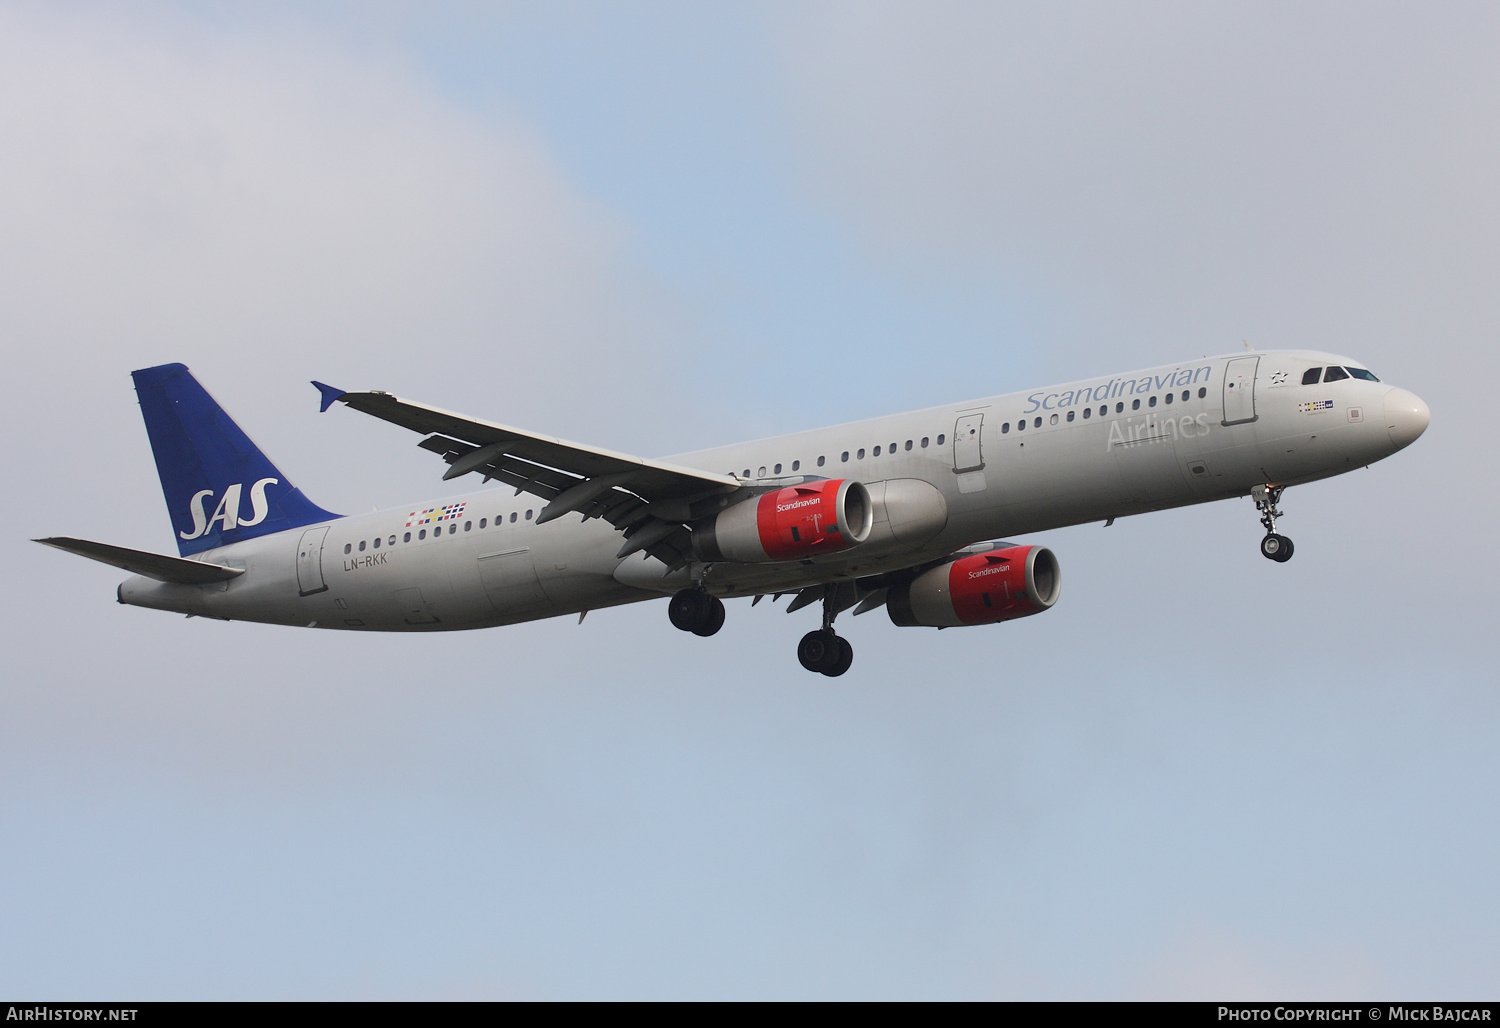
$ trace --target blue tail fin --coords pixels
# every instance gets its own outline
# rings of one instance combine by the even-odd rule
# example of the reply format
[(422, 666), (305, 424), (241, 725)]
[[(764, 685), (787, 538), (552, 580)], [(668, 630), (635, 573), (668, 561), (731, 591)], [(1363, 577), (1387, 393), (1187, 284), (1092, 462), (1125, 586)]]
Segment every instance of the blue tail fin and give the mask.
[(263, 454), (182, 364), (170, 364), (132, 372), (133, 378), (181, 555), (185, 557), (205, 550), (338, 517), (310, 502)]

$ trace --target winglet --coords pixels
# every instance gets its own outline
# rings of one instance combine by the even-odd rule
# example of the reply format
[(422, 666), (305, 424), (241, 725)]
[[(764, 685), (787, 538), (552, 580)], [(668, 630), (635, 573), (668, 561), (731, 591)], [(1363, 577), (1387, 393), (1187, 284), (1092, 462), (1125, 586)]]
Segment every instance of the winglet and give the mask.
[(345, 391), (314, 380), (310, 382), (320, 391), (321, 396), (320, 413), (327, 411), (334, 402), (346, 395)]

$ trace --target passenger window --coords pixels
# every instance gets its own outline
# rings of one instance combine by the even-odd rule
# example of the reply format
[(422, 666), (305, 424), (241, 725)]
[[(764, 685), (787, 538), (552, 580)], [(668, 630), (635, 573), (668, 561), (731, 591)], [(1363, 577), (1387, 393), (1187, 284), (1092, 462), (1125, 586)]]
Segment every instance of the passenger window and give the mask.
[(1087, 420), (1091, 417), (1092, 413), (1092, 408), (1083, 408), (1083, 418)]
[(913, 447), (913, 440), (909, 439), (905, 442), (905, 451), (911, 451)]
[(1169, 404), (1173, 403), (1175, 398), (1174, 394), (1169, 393), (1164, 396), (1165, 403)]
[(1365, 369), (1350, 367), (1345, 369), (1352, 378), (1376, 382), (1380, 381), (1374, 374)]
[(472, 521), (466, 521), (464, 527), (464, 531), (467, 532), (472, 529)]
[(1349, 377), (1342, 367), (1331, 366), (1326, 369), (1323, 380), (1326, 383), (1347, 379)]
[(1067, 421), (1072, 422), (1075, 420), (1076, 412), (1071, 410), (1067, 413)]
[(482, 530), (487, 527), (487, 518), (482, 518), (480, 522), (480, 529)]
[(344, 552), (346, 555), (352, 552), (352, 544), (346, 543), (344, 548)]
[(850, 456), (849, 451), (843, 451), (841, 455), (841, 462), (847, 462)]
[(1037, 428), (1041, 427), (1042, 421), (1042, 417), (1036, 417), (1033, 423), (1033, 427)]
[(529, 509), (525, 511), (525, 519), (528, 521), (532, 520), (533, 516), (533, 509)]
[(938, 446), (944, 445), (945, 439), (945, 434), (940, 434), (937, 438), (936, 442)]
[(1116, 413), (1122, 413), (1124, 409), (1124, 405), (1123, 401), (1116, 403)]
[(1140, 410), (1140, 401), (1138, 398), (1132, 401), (1132, 410)]
[(892, 442), (888, 448), (888, 453), (892, 455), (896, 453), (898, 447), (896, 442)]
[(745, 479), (749, 479), (751, 477), (751, 473), (749, 468), (745, 468), (741, 477)]
[(857, 452), (857, 459), (862, 460), (865, 456), (865, 452), (864, 448), (860, 448)]
[(929, 444), (929, 441), (928, 437), (922, 437), (920, 444), (922, 448), (927, 448)]
[(427, 536), (427, 529), (420, 529), (418, 536), (419, 540), (425, 540)]
[(820, 455), (817, 460), (817, 466), (822, 467), (825, 463), (825, 456)]
[(1027, 426), (1027, 422), (1023, 419), (1018, 421), (1016, 426), (1018, 431), (1024, 431)]
[(1155, 407), (1157, 404), (1157, 397), (1153, 395), (1150, 398), (1148, 404), (1149, 407)]
[(514, 524), (517, 520), (517, 513), (513, 511), (509, 516), (509, 521)]
[(1011, 428), (1010, 423), (1003, 423), (1001, 429), (1002, 434), (1008, 434)]
[(1054, 414), (1050, 416), (1050, 424), (1054, 425), (1058, 424), (1058, 414)]
[(403, 536), (403, 542), (408, 544), (411, 540), (411, 532), (406, 532)]
[(1310, 385), (1319, 383), (1322, 370), (1322, 367), (1315, 367), (1306, 371), (1303, 376), (1302, 381), (1302, 385)]
[(366, 541), (361, 540), (358, 546), (358, 550), (361, 552), (365, 551), (366, 547)]
[(1181, 400), (1186, 403), (1190, 398), (1190, 391), (1184, 390), (1181, 395)]
[(873, 451), (873, 456), (880, 456), (881, 454), (882, 447), (877, 445)]
[(767, 471), (766, 466), (760, 466), (757, 477), (762, 478), (766, 477)]
[(448, 527), (448, 534), (455, 534), (457, 529), (456, 523), (451, 523)]
[(376, 549), (380, 548), (381, 542), (380, 538), (373, 539), (372, 547)]
[(780, 475), (782, 471), (782, 465), (778, 463), (775, 465), (773, 470), (775, 475)]
[(1206, 397), (1207, 391), (1206, 387), (1201, 387), (1198, 391), (1198, 397), (1201, 399)]
[(800, 460), (794, 460), (792, 464), (792, 471), (795, 472), (799, 470), (800, 466)]

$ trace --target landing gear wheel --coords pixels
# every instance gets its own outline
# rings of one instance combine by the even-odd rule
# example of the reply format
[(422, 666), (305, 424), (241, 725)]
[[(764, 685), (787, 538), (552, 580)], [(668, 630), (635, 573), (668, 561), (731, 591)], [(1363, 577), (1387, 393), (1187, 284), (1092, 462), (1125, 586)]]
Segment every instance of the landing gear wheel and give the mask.
[(1261, 514), (1260, 520), (1266, 532), (1260, 545), (1262, 555), (1269, 559), (1284, 563), (1291, 558), (1294, 548), (1290, 539), (1277, 533), (1277, 518), (1283, 516), (1283, 512), (1276, 506), (1285, 487), (1269, 484), (1252, 486), (1250, 493), (1257, 509)]
[[(820, 629), (808, 633), (800, 640), (797, 651), (799, 662), (810, 672), (829, 674), (842, 658), (841, 639), (830, 630)], [(849, 655), (852, 662), (852, 647)]]
[(725, 621), (726, 613), (724, 605), (718, 597), (708, 595), (708, 612), (706, 620), (701, 626), (690, 629), (693, 633), (701, 637), (708, 637), (717, 633), (722, 627)]
[(847, 672), (852, 664), (854, 655), (852, 646), (846, 638), (836, 636), (838, 657), (831, 667), (822, 670), (823, 674), (830, 677), (838, 677)]
[(1266, 535), (1263, 539), (1260, 546), (1263, 556), (1278, 562), (1286, 562), (1292, 557), (1294, 550), (1293, 540), (1278, 534), (1272, 533)]
[[(688, 588), (678, 591), (669, 602), (668, 614), (671, 623), (682, 631), (697, 632), (708, 624), (711, 616), (712, 608), (710, 601), (715, 599), (706, 592), (695, 588)], [(722, 624), (722, 604), (720, 619)]]

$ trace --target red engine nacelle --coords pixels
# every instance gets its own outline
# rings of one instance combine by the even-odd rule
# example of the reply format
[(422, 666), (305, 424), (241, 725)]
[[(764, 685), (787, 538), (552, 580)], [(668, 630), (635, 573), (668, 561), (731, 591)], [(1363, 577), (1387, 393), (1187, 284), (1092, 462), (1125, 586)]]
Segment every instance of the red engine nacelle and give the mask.
[(1028, 616), (1052, 608), (1060, 593), (1060, 571), (1056, 558), (1047, 547), (1017, 546), (962, 557), (923, 573), (910, 582), (889, 588), (886, 604), (891, 620), (898, 626), (952, 627), (987, 624)]
[(872, 501), (864, 486), (853, 480), (826, 480), (807, 483), (776, 490), (726, 509), (710, 521), (692, 526), (695, 555), (706, 561), (764, 562), (802, 559), (844, 550), (868, 539), (873, 523)]

